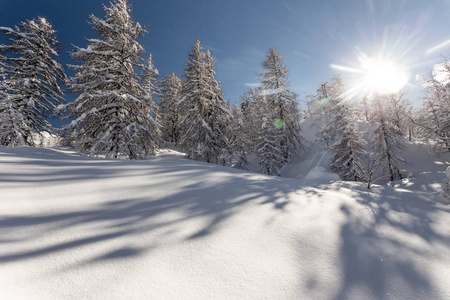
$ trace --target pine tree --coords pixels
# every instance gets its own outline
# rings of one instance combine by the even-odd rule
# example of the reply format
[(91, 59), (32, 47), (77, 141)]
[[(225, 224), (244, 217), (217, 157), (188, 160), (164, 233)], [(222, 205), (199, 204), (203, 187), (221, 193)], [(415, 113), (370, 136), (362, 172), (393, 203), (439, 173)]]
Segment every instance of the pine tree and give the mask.
[(0, 45), (0, 51), (7, 55), (0, 55), (0, 144), (12, 146), (18, 146), (23, 145), (36, 146), (35, 142), (32, 137), (33, 132), (39, 134), (43, 131), (51, 132), (53, 128), (47, 119), (55, 116), (56, 108), (63, 100), (63, 93), (58, 83), (66, 78), (62, 65), (56, 61), (58, 45), (52, 25), (43, 16), (35, 19), (22, 22), (13, 28), (5, 27), (0, 27), (0, 31), (9, 37), (11, 43), (7, 45)]
[(101, 155), (110, 158), (116, 158), (123, 157), (133, 159), (139, 159), (154, 155), (156, 144), (156, 124), (153, 101), (151, 97), (152, 79), (152, 74), (155, 70), (150, 62), (145, 63), (140, 56), (144, 49), (137, 40), (146, 32), (139, 24), (134, 22), (130, 15), (131, 11), (126, 0), (116, 0), (108, 7), (104, 7), (106, 14), (105, 19), (101, 19), (93, 15), (90, 16), (90, 23), (101, 39), (88, 39), (88, 45), (85, 49), (77, 47), (71, 55), (83, 64), (72, 66), (77, 73), (69, 80), (70, 89), (79, 94), (77, 99), (65, 107), (69, 112), (69, 116), (76, 118), (67, 128), (75, 131), (75, 138), (84, 151), (93, 156)]
[(215, 80), (215, 60), (211, 55), (209, 51), (205, 51), (199, 40), (197, 40), (192, 47), (186, 67), (185, 72), (185, 81), (183, 87), (183, 97), (180, 102), (181, 108), (185, 114), (180, 124), (183, 131), (181, 138), (180, 143), (187, 153), (186, 157), (190, 159), (211, 163), (224, 164), (229, 160), (230, 152), (230, 146), (229, 142), (231, 113), (228, 108), (219, 83)]
[(162, 138), (167, 142), (176, 146), (178, 145), (179, 140), (181, 133), (180, 123), (181, 121), (181, 113), (178, 101), (182, 99), (182, 82), (178, 76), (172, 73), (165, 76), (161, 83), (161, 99), (160, 106), (161, 110), (160, 113), (163, 126)]
[(257, 99), (259, 93), (255, 88), (251, 88), (245, 92), (242, 98), (240, 108), (241, 113), (242, 117), (242, 134), (248, 143), (247, 148), (247, 152), (256, 152), (255, 150), (257, 138), (257, 133), (259, 125), (259, 121), (256, 116), (256, 107)]
[(309, 117), (312, 121), (312, 126), (315, 130), (321, 141), (328, 147), (332, 144), (331, 139), (330, 125), (331, 117), (331, 107), (332, 107), (330, 102), (332, 98), (330, 94), (330, 88), (328, 82), (324, 82), (317, 91), (316, 95), (310, 97), (310, 101), (308, 101), (308, 113)]
[(276, 49), (271, 48), (267, 56), (262, 65), (265, 71), (259, 74), (261, 78), (261, 83), (259, 88), (270, 110), (270, 114), (265, 117), (282, 129), (279, 137), (281, 151), (285, 162), (291, 160), (294, 155), (299, 153), (304, 148), (303, 141), (301, 134), (300, 119), (300, 115), (297, 98), (297, 94), (292, 91), (288, 88), (288, 72), (287, 68), (282, 61), (283, 56), (278, 53)]
[[(401, 179), (403, 178), (400, 168), (400, 164), (405, 162), (399, 155), (404, 148), (402, 141), (403, 135), (400, 130), (396, 125), (393, 117), (388, 113), (390, 112), (388, 102), (387, 96), (376, 95), (374, 100), (376, 105), (372, 112), (371, 121), (376, 127), (370, 138), (371, 144), (376, 156), (375, 161), (375, 165), (379, 166), (383, 169), (383, 173), (388, 175), (388, 177), (391, 181)], [(386, 105), (382, 105), (383, 102)]]
[(450, 152), (450, 69), (450, 62), (446, 60), (438, 66), (439, 76), (448, 79), (446, 80), (438, 80), (436, 77), (437, 74), (430, 74), (428, 79), (426, 81), (425, 96), (422, 101), (422, 106), (419, 112), (419, 118), (414, 121), (418, 126), (419, 130), (419, 133), (429, 140), (434, 143), (434, 152)]
[(286, 161), (283, 150), (280, 146), (280, 142), (282, 134), (282, 130), (279, 126), (275, 126), (273, 119), (271, 116), (271, 111), (263, 97), (257, 97), (257, 100), (255, 104), (255, 116), (258, 121), (256, 131), (256, 142), (255, 146), (256, 150), (256, 154), (259, 159), (258, 167), (261, 172), (268, 175), (280, 176), (283, 165)]
[(364, 148), (366, 143), (361, 132), (358, 129), (355, 114), (352, 110), (349, 103), (342, 101), (333, 109), (333, 119), (330, 125), (333, 129), (333, 139), (334, 141), (330, 148), (333, 153), (330, 166), (330, 170), (338, 174), (342, 180), (353, 181), (363, 181), (365, 178), (365, 170), (363, 161), (365, 154)]
[[(153, 62), (151, 53), (144, 66), (142, 74), (142, 86), (145, 93), (145, 97), (146, 105), (142, 106), (142, 110), (145, 111), (145, 115), (150, 116), (150, 123), (148, 126), (150, 137), (147, 137), (147, 141), (142, 141), (142, 143), (147, 142), (152, 150), (152, 154), (156, 150), (161, 142), (161, 123), (160, 108), (155, 102), (153, 96), (155, 94), (159, 94), (158, 77), (159, 73)], [(138, 143), (140, 141), (135, 141)]]
[(330, 164), (330, 170), (338, 174), (342, 180), (361, 181), (365, 178), (365, 170), (363, 160), (365, 153), (364, 148), (366, 143), (361, 132), (358, 129), (357, 121), (358, 117), (354, 109), (349, 100), (344, 98), (345, 88), (340, 76), (334, 76), (331, 81), (331, 85), (327, 82), (323, 83), (319, 89), (315, 101), (313, 114), (316, 124), (319, 129), (318, 133), (332, 152), (332, 158)]
[(326, 82), (322, 83), (315, 96), (311, 100), (309, 104), (310, 112), (315, 130), (327, 148), (332, 146), (335, 141), (335, 136), (338, 134), (336, 128), (332, 124), (335, 112), (340, 110), (336, 110), (344, 100), (343, 94), (345, 93), (345, 87), (339, 75), (332, 78), (330, 83)]
[(240, 169), (247, 170), (248, 161), (247, 159), (246, 152), (251, 148), (251, 142), (247, 139), (248, 135), (248, 131), (244, 123), (244, 118), (241, 109), (235, 104), (232, 109), (233, 123), (232, 130), (233, 132), (231, 144), (231, 148), (235, 158), (233, 165), (233, 167)]

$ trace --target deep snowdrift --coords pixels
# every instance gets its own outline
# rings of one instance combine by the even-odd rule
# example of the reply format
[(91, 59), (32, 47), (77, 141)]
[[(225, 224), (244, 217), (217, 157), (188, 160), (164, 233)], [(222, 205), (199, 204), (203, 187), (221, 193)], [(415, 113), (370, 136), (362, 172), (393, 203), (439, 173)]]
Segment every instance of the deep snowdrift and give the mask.
[(450, 299), (450, 207), (434, 201), (439, 195), (439, 180), (444, 178), (445, 164), (435, 159), (435, 170), (417, 173), (418, 179), (405, 180), (390, 187), (376, 187), (368, 192), (363, 184), (339, 182), (313, 184), (313, 178), (304, 186), (302, 180), (270, 177), (182, 159), (172, 152), (148, 161), (100, 160), (83, 157), (63, 148), (44, 149), (0, 147), (0, 299), (324, 299)]

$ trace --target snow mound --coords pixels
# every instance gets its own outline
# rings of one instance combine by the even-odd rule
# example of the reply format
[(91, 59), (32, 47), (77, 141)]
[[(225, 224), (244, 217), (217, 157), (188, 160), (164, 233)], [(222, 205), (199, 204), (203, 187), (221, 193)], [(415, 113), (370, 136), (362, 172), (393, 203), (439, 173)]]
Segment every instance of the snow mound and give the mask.
[[(273, 177), (178, 158), (172, 151), (148, 161), (109, 160), (88, 158), (66, 148), (18, 148), (0, 147), (0, 299), (299, 299), (450, 299), (450, 233), (448, 226), (450, 207), (434, 202), (440, 192), (431, 190), (410, 189), (409, 182), (396, 187), (376, 186), (369, 192), (362, 183), (337, 181), (330, 184), (307, 186), (297, 179)], [(318, 180), (326, 175), (322, 168), (314, 167), (310, 176)]]

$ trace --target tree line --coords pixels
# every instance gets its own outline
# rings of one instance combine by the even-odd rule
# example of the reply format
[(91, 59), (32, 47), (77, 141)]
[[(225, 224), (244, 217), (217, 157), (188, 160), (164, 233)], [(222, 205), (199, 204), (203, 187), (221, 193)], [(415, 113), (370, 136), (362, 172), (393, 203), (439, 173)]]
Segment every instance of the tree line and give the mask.
[[(413, 109), (403, 94), (376, 95), (356, 101), (347, 100), (345, 87), (339, 75), (319, 87), (316, 94), (308, 97), (304, 109), (300, 106), (297, 94), (289, 89), (289, 75), (281, 54), (275, 48), (270, 48), (262, 65), (259, 86), (248, 90), (239, 103), (232, 106), (225, 98), (215, 72), (216, 59), (196, 40), (190, 51), (182, 78), (172, 72), (161, 79), (150, 55), (143, 59), (144, 48), (138, 41), (147, 31), (132, 19), (130, 8), (126, 0), (114, 0), (105, 10), (104, 19), (91, 15), (89, 22), (99, 38), (87, 39), (86, 47), (75, 47), (71, 55), (77, 63), (69, 66), (76, 73), (68, 79), (58, 59), (58, 45), (52, 25), (43, 17), (25, 21), (12, 28), (0, 26), (0, 30), (10, 42), (0, 46), (0, 144), (10, 146), (36, 146), (32, 133), (55, 131), (48, 119), (54, 117), (68, 118), (71, 122), (63, 128), (62, 134), (66, 143), (78, 147), (87, 155), (110, 158), (146, 159), (153, 155), (159, 147), (174, 146), (180, 147), (190, 159), (243, 169), (247, 169), (249, 154), (257, 157), (259, 172), (271, 175), (281, 175), (284, 166), (300, 157), (307, 144), (302, 136), (302, 128), (308, 124), (315, 130), (319, 142), (333, 154), (329, 168), (344, 180), (365, 181), (369, 186), (380, 176), (387, 176), (390, 181), (400, 179), (407, 175), (401, 166), (405, 162), (400, 155), (406, 138), (419, 137), (433, 143), (435, 152), (450, 152), (450, 81), (439, 81), (431, 72), (425, 83), (425, 94), (421, 109)], [(78, 96), (74, 101), (65, 104), (62, 83)], [(450, 63), (444, 60), (440, 66), (439, 72), (450, 75)], [(361, 124), (369, 124), (369, 129), (361, 128)]]

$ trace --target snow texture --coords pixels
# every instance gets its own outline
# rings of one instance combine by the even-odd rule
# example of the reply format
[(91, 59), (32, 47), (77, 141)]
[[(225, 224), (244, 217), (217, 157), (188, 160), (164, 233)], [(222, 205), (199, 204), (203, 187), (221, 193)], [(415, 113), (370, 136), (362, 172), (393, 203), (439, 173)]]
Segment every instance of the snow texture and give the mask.
[[(368, 191), (363, 183), (353, 182), (311, 180), (306, 187), (301, 180), (266, 176), (180, 158), (181, 153), (170, 150), (160, 151), (161, 156), (145, 161), (93, 159), (64, 148), (0, 147), (0, 152), (0, 290), (2, 299), (319, 299), (450, 299), (450, 233), (448, 226), (450, 207), (436, 202), (440, 191), (436, 179), (445, 177), (445, 168), (450, 161), (435, 158), (424, 149), (411, 149), (404, 154), (411, 162), (420, 162), (421, 173), (415, 173), (416, 179), (404, 179), (391, 186), (375, 186)], [(314, 176), (324, 172), (312, 162)]]

